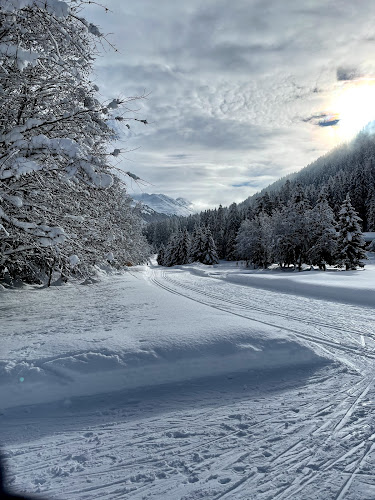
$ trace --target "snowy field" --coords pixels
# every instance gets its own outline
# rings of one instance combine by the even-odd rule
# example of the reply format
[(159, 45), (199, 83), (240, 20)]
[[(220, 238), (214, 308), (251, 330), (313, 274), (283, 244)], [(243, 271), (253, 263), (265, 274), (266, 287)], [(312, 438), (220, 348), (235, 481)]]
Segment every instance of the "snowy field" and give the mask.
[(12, 490), (50, 499), (246, 499), (265, 500), (298, 499), (366, 500), (375, 499), (375, 388), (375, 265), (371, 260), (364, 271), (255, 272), (232, 264), (162, 268), (155, 265), (133, 268), (131, 272), (104, 277), (98, 282), (41, 289), (31, 287), (0, 291), (1, 342), (0, 363), (0, 441), (7, 464), (9, 484)]

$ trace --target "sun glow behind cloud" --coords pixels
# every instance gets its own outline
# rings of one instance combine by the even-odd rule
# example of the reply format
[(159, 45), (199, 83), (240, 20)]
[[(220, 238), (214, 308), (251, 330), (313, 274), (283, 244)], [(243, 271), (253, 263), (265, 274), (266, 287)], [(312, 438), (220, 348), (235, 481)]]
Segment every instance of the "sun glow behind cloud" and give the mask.
[(332, 131), (333, 137), (341, 141), (350, 140), (371, 121), (375, 120), (375, 78), (364, 78), (344, 83), (335, 93), (330, 108), (334, 110), (335, 115), (340, 119), (336, 126), (330, 127)]

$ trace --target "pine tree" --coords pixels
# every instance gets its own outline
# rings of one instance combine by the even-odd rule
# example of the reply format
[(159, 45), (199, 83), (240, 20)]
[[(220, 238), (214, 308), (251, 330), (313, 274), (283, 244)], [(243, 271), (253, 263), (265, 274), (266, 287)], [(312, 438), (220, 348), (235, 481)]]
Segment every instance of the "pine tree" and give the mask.
[(171, 236), (169, 241), (165, 252), (164, 263), (163, 265), (170, 267), (176, 265), (182, 265), (186, 264), (190, 262), (190, 238), (188, 233), (186, 229), (183, 231), (179, 231)]
[(293, 237), (293, 231), (290, 225), (289, 218), (289, 209), (287, 206), (283, 206), (280, 211), (275, 211), (271, 219), (272, 243), (271, 253), (272, 251), (273, 260), (281, 266), (288, 266), (295, 262), (295, 253)]
[(191, 241), (190, 256), (190, 262), (201, 262), (205, 247), (205, 238), (202, 226), (196, 226), (193, 232)]
[(209, 228), (204, 228), (203, 232), (204, 242), (203, 253), (200, 262), (206, 265), (210, 265), (217, 264), (219, 261), (216, 246)]
[(360, 225), (361, 220), (352, 206), (349, 194), (348, 193), (339, 213), (338, 228), (339, 232), (338, 241), (338, 261), (341, 266), (345, 266), (345, 270), (355, 270), (359, 266), (363, 265), (360, 259), (366, 259), (365, 248), (365, 243)]
[(240, 258), (245, 260), (258, 267), (259, 266), (266, 268), (271, 262), (271, 240), (270, 217), (263, 213), (250, 220), (246, 219), (241, 225), (237, 238), (237, 251)]
[(225, 258), (228, 260), (236, 260), (237, 256), (236, 251), (236, 240), (237, 234), (241, 224), (241, 220), (238, 209), (237, 204), (233, 202), (230, 206), (228, 210), (226, 219), (225, 228), (224, 238), (225, 244)]
[(215, 229), (212, 235), (214, 239), (218, 254), (219, 258), (223, 259), (225, 256), (225, 241), (224, 237), (225, 223), (225, 213), (226, 209), (223, 208), (220, 204), (217, 211), (217, 215), (215, 223)]
[(273, 210), (273, 205), (268, 192), (266, 191), (265, 193), (256, 200), (255, 213), (255, 215), (259, 215), (260, 213), (264, 213), (268, 215), (271, 215)]
[(163, 266), (165, 261), (165, 248), (163, 244), (162, 243), (159, 249), (157, 257), (157, 261), (158, 265)]
[(190, 261), (190, 246), (191, 244), (190, 237), (186, 229), (180, 233), (178, 241), (177, 258), (177, 264), (180, 265), (188, 264)]
[(366, 204), (367, 210), (367, 227), (368, 231), (375, 231), (375, 191), (374, 186), (371, 186), (368, 196)]
[(298, 267), (301, 271), (302, 263), (306, 261), (307, 253), (310, 245), (309, 242), (310, 234), (309, 229), (310, 209), (310, 205), (306, 197), (304, 190), (301, 185), (297, 185), (293, 194), (291, 202), (287, 206), (289, 210), (288, 217), (288, 222), (290, 229), (289, 235), (291, 243), (293, 247), (294, 259), (294, 265)]

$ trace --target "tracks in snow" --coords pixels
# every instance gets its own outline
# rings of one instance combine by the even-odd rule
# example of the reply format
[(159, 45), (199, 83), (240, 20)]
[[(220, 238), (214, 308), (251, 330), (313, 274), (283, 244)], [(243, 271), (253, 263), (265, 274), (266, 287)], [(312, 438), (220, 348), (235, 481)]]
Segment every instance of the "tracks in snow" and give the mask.
[[(369, 334), (359, 330), (350, 329), (346, 330), (333, 324), (317, 321), (307, 320), (304, 318), (288, 315), (278, 311), (265, 309), (255, 305), (239, 299), (234, 300), (215, 293), (204, 291), (195, 286), (178, 282), (167, 276), (165, 271), (161, 271), (161, 279), (157, 277), (155, 270), (150, 270), (151, 275), (148, 277), (155, 285), (171, 293), (183, 296), (189, 299), (216, 309), (253, 321), (283, 330), (322, 348), (327, 352), (327, 347), (331, 349), (329, 352), (330, 356), (342, 361), (332, 350), (338, 351), (371, 359), (375, 359), (375, 351), (366, 346), (357, 338), (350, 344), (338, 340), (333, 335), (316, 328), (319, 326), (330, 330), (342, 332), (342, 334), (356, 335), (357, 337), (366, 336), (375, 340), (375, 335)], [(254, 314), (254, 312), (266, 314), (275, 318), (280, 318), (289, 322), (287, 323), (303, 324), (318, 331), (320, 335), (313, 334), (299, 329), (291, 328), (280, 322), (275, 323), (261, 319)], [(234, 310), (233, 305), (241, 311)]]
[[(324, 417), (324, 423), (318, 426), (310, 415), (312, 426), (308, 439), (301, 438), (289, 445), (262, 467), (245, 475), (216, 496), (214, 500), (224, 498), (242, 498), (241, 493), (247, 482), (251, 481), (253, 491), (256, 484), (265, 494), (264, 498), (276, 500), (305, 498), (310, 485), (320, 483), (322, 477), (331, 475), (347, 461), (354, 457), (354, 470), (348, 475), (346, 471), (347, 465), (343, 469), (344, 481), (336, 487), (336, 491), (329, 499), (342, 500), (347, 497), (353, 482), (360, 475), (361, 469), (375, 450), (374, 435), (370, 433), (369, 419), (359, 419), (362, 425), (368, 426), (354, 446), (340, 454), (326, 457), (319, 465), (313, 464), (313, 458), (320, 450), (337, 445), (336, 441), (348, 434), (355, 432), (357, 417), (355, 416), (366, 397), (374, 386), (374, 377), (369, 375), (368, 362), (372, 364), (375, 356), (374, 350), (367, 345), (365, 339), (374, 341), (375, 335), (369, 332), (354, 328), (344, 328), (337, 324), (317, 319), (312, 320), (263, 307), (238, 298), (234, 299), (212, 291), (203, 290), (194, 285), (175, 280), (164, 271), (158, 277), (155, 271), (151, 271), (150, 280), (156, 285), (171, 293), (177, 294), (222, 311), (283, 330), (327, 350), (333, 358), (340, 360), (337, 352), (344, 352), (362, 375), (362, 379), (353, 386), (354, 392), (345, 393), (335, 406), (331, 404), (318, 410), (316, 418)], [(303, 477), (297, 475), (290, 483), (273, 490), (272, 495), (267, 497), (265, 484), (271, 480), (273, 485), (285, 475), (285, 471), (293, 469), (300, 461), (305, 464)], [(305, 330), (291, 328), (283, 324), (286, 319), (291, 324), (304, 325)], [(264, 321), (257, 313), (270, 315), (276, 322)], [(336, 339), (338, 333), (346, 336), (346, 341)], [(259, 492), (255, 498), (263, 498)], [(363, 368), (363, 359), (368, 360)], [(314, 332), (306, 331), (312, 328)]]

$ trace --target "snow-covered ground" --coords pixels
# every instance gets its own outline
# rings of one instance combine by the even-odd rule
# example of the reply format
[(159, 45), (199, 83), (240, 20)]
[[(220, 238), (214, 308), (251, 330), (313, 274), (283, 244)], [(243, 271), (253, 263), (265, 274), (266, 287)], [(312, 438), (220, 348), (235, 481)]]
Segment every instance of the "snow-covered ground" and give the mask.
[(7, 462), (9, 484), (13, 490), (55, 499), (120, 498), (205, 499), (375, 499), (375, 423), (374, 418), (375, 306), (375, 266), (371, 261), (364, 271), (283, 273), (250, 271), (232, 263), (209, 267), (194, 265), (166, 269), (155, 266), (138, 267), (123, 275), (113, 275), (87, 285), (72, 284), (48, 289), (27, 288), (0, 292), (1, 341), (0, 370), (0, 439)]

